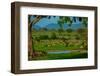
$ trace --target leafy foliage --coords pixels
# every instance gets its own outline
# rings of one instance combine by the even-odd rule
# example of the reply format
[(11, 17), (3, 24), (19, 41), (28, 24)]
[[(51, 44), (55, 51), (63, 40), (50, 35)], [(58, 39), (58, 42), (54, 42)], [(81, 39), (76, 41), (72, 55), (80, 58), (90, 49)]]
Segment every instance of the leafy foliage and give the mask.
[[(32, 27), (32, 25), (37, 23), (38, 22), (43, 18), (51, 19), (51, 16), (34, 15), (35, 16), (31, 15), (28, 16), (29, 29), (30, 33), (32, 33), (32, 36), (33, 34), (32, 38), (33, 38), (32, 41), (34, 45), (32, 45), (32, 49), (33, 47), (36, 54), (35, 56), (38, 56), (36, 57), (41, 56), (39, 57), (46, 55), (44, 56), (48, 55), (47, 51), (54, 50), (52, 51), (61, 50), (67, 50), (65, 49), (70, 50), (87, 50), (87, 45), (88, 47), (87, 40), (87, 32), (86, 30), (88, 22), (88, 18), (84, 17), (72, 17), (66, 16), (68, 17), (63, 16), (59, 16), (59, 17), (58, 21), (57, 21), (60, 27), (61, 28), (57, 31), (53, 30), (48, 31), (48, 29), (44, 28), (42, 30), (42, 34), (41, 31), (35, 30), (32, 32)], [(86, 26), (85, 27), (85, 31), (82, 27), (82, 30), (81, 28), (75, 31), (74, 32), (71, 28), (66, 30), (65, 32), (64, 27), (64, 25), (67, 24), (70, 28), (72, 24), (78, 21), (82, 23), (82, 25)], [(71, 53), (69, 58), (73, 58), (73, 56)], [(65, 53), (63, 58), (65, 57), (66, 59), (67, 57), (67, 56)], [(79, 54), (79, 58), (81, 58), (80, 55), (81, 55), (79, 51), (78, 56)], [(85, 53), (85, 56), (83, 58), (88, 56), (86, 55), (87, 53)], [(53, 17), (55, 18), (57, 16), (52, 16)], [(56, 57), (60, 58), (57, 56), (59, 55), (55, 56)], [(33, 18), (34, 17), (33, 19), (32, 21), (32, 16)], [(48, 32), (53, 32), (51, 33)], [(74, 52), (73, 54), (75, 54)], [(60, 55), (62, 56), (64, 55)], [(46, 33), (48, 34), (45, 34)], [(52, 57), (51, 58), (52, 60)]]
[(66, 30), (69, 34), (70, 33), (74, 31), (74, 30), (70, 28)]
[(53, 32), (51, 35), (51, 39), (56, 39), (57, 38), (55, 33)]

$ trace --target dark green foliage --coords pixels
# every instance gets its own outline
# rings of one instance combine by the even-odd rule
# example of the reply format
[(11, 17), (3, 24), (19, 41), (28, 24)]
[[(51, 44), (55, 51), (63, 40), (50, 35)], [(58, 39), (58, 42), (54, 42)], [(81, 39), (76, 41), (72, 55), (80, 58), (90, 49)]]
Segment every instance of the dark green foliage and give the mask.
[(63, 54), (48, 54), (41, 57), (41, 55), (39, 58), (39, 56), (32, 59), (33, 60), (48, 60), (46, 59), (50, 60), (55, 59), (53, 60), (60, 59), (73, 59), (86, 58), (88, 57), (87, 52), (82, 53), (80, 52), (73, 52), (75, 53)]
[(53, 32), (51, 35), (51, 39), (56, 39), (57, 38), (55, 33)]
[(40, 42), (40, 38), (39, 37), (35, 37), (34, 41), (35, 40), (37, 41)]
[(80, 18), (79, 16), (78, 18), (81, 23), (82, 19), (81, 16)]
[(39, 39), (44, 40), (49, 38), (48, 35), (41, 35), (40, 34)]
[(46, 28), (42, 28), (43, 31), (48, 31), (48, 29)]
[(74, 30), (70, 28), (66, 30), (69, 34), (70, 33), (74, 31)]
[(58, 29), (59, 34), (60, 33), (64, 31), (63, 29)]
[(81, 39), (79, 35), (76, 35), (75, 38), (77, 40)]
[(58, 23), (61, 29), (63, 30), (63, 26), (66, 22), (68, 25), (68, 26), (72, 26), (71, 25), (73, 22), (71, 18), (72, 17), (67, 17), (61, 16), (58, 21)]
[(76, 17), (73, 17), (72, 21), (75, 22), (76, 22)]
[(84, 17), (83, 19), (82, 17), (82, 23), (86, 28), (88, 24), (88, 18)]

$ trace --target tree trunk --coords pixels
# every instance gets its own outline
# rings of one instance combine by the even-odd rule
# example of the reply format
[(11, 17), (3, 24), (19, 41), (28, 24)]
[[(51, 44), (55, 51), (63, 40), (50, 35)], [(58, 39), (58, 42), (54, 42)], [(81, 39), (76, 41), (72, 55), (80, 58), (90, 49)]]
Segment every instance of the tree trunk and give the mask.
[[(36, 24), (41, 18), (41, 16), (37, 16), (36, 18), (31, 21), (29, 21), (28, 26), (28, 57), (30, 61), (33, 57), (34, 57), (36, 52), (35, 53), (34, 46), (34, 41), (32, 39), (32, 25)], [(30, 20), (30, 17), (29, 18)]]
[(29, 60), (33, 58), (35, 55), (35, 50), (33, 48), (33, 43), (32, 36), (32, 32), (30, 30), (28, 33), (28, 48)]

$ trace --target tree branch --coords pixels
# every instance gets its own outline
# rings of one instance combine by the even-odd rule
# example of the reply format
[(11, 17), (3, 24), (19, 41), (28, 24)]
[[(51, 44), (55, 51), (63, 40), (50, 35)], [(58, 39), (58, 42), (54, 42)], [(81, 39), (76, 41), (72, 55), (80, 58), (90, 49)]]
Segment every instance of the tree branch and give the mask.
[(31, 29), (32, 25), (33, 24), (34, 24), (38, 22), (42, 17), (40, 16), (36, 16), (36, 18), (31, 21), (28, 25), (28, 27), (29, 25)]

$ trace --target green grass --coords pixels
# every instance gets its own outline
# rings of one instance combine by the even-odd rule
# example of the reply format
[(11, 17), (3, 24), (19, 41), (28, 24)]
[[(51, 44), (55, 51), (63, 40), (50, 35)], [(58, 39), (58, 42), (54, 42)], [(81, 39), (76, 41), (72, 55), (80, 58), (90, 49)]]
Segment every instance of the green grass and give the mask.
[(48, 47), (49, 46), (45, 46), (45, 44), (40, 44), (34, 45), (35, 50), (37, 51), (41, 50), (48, 51), (46, 50), (50, 51), (48, 50), (52, 51), (53, 50), (54, 51), (59, 50), (57, 51), (62, 50), (76, 50), (80, 48), (78, 46), (74, 46), (66, 47), (63, 45), (61, 45), (60, 43), (58, 44), (57, 45)]
[(73, 59), (86, 58), (88, 57), (87, 52), (82, 53), (78, 52), (72, 52), (74, 53), (62, 54), (48, 54), (44, 56), (35, 57), (31, 60), (50, 60), (63, 59)]
[(41, 51), (42, 50), (46, 51), (53, 50), (53, 51), (58, 50), (77, 50), (78, 49), (79, 50), (81, 45), (79, 45), (79, 40), (76, 40), (78, 41), (74, 40), (75, 41), (77, 41), (73, 43), (72, 41), (68, 41), (70, 42), (67, 47), (66, 44), (61, 40), (41, 40), (40, 42), (34, 41), (34, 46), (33, 46), (36, 51)]
[[(62, 51), (71, 50), (69, 51), (76, 50), (82, 50), (80, 51), (84, 50), (88, 50), (87, 49), (82, 47), (83, 46), (82, 41), (84, 41), (86, 38), (86, 36), (84, 36), (76, 32), (72, 32), (70, 33), (66, 32), (62, 32), (60, 35), (57, 31), (41, 31), (43, 32), (39, 31), (34, 31), (33, 33), (32, 31), (33, 40), (34, 44), (33, 47), (35, 51), (35, 52), (39, 52), (44, 53), (44, 52), (47, 54), (43, 55), (39, 55), (38, 57), (38, 55), (31, 59), (34, 60), (49, 60), (64, 59), (76, 59), (83, 58), (87, 58), (88, 54), (87, 56), (87, 52), (80, 52), (76, 51), (78, 52), (67, 53), (61, 54), (63, 53), (59, 54), (48, 54), (49, 51)], [(55, 39), (49, 38), (52, 36), (52, 32), (55, 33), (57, 38)], [(41, 39), (42, 34), (43, 35), (47, 35), (49, 37), (46, 39)], [(79, 38), (80, 39), (76, 39), (77, 35)], [(65, 42), (64, 40), (63, 38), (65, 38)], [(39, 41), (38, 39), (39, 37)]]

